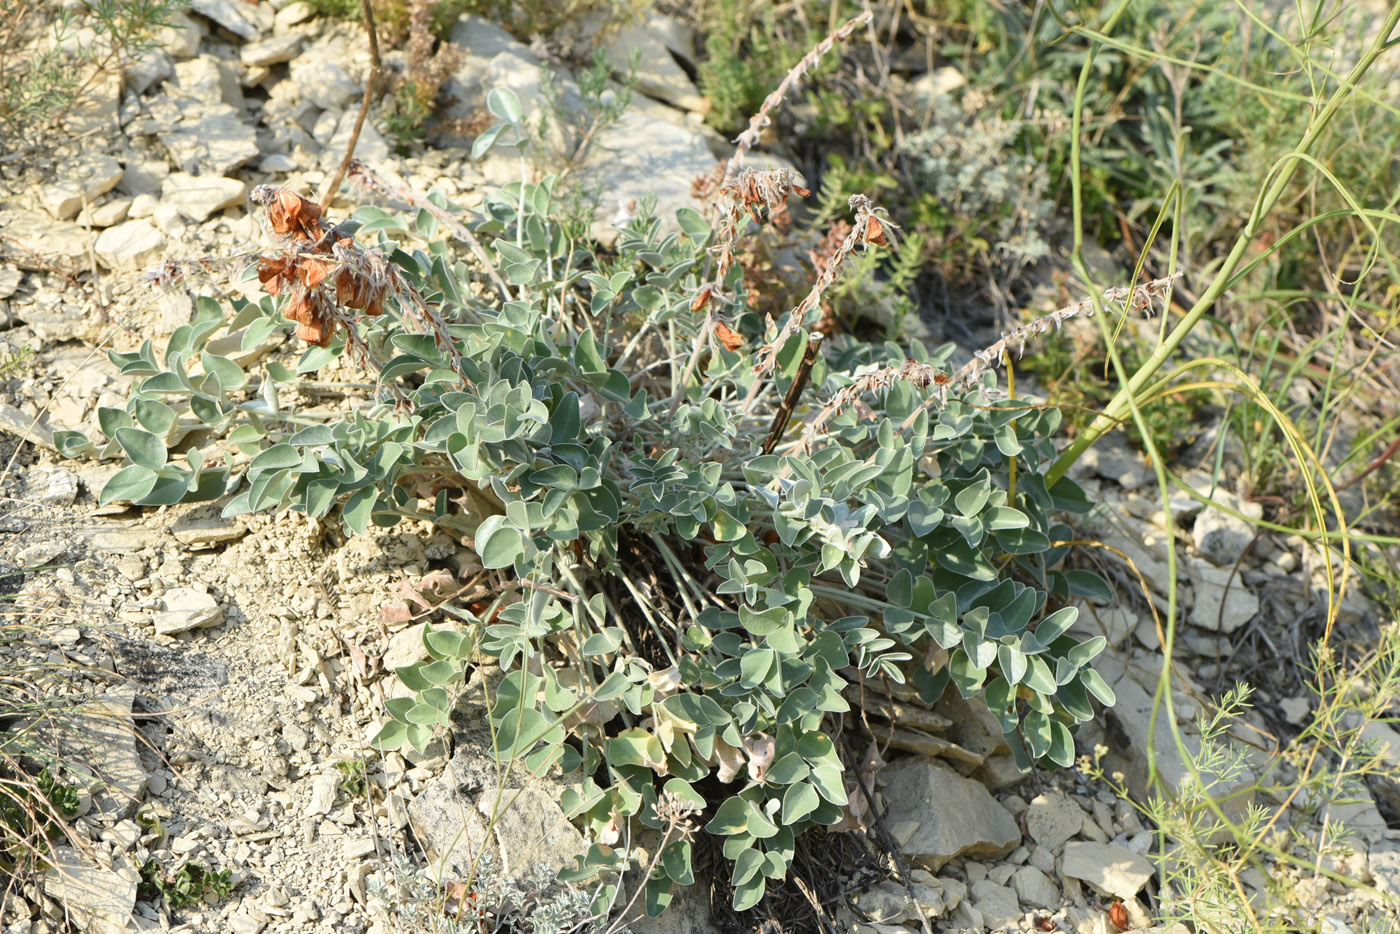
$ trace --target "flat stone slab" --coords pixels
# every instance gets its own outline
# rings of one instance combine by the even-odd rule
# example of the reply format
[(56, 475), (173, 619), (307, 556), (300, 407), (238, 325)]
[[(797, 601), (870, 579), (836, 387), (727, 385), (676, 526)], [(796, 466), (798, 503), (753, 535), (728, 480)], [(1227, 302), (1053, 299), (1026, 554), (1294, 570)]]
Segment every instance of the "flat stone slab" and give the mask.
[(1089, 883), (1101, 891), (1126, 901), (1136, 896), (1154, 876), (1153, 865), (1148, 859), (1125, 847), (1111, 844), (1076, 841), (1066, 845), (1061, 870), (1066, 877)]
[(224, 610), (213, 597), (206, 593), (189, 588), (178, 588), (168, 591), (161, 603), (161, 610), (152, 616), (157, 634), (172, 635), (200, 628), (216, 626), (224, 620)]
[(996, 857), (1010, 852), (1021, 840), (1020, 832), (1009, 812), (997, 802), (980, 782), (966, 778), (937, 760), (916, 758), (906, 760), (882, 771), (879, 780), (889, 804), (886, 820), (905, 855), (935, 872), (955, 856)]
[(139, 876), (134, 867), (126, 867), (128, 873), (98, 866), (83, 859), (71, 846), (55, 846), (49, 858), (50, 866), (43, 878), (45, 893), (72, 914), (79, 929), (96, 934), (128, 930), (136, 900)]

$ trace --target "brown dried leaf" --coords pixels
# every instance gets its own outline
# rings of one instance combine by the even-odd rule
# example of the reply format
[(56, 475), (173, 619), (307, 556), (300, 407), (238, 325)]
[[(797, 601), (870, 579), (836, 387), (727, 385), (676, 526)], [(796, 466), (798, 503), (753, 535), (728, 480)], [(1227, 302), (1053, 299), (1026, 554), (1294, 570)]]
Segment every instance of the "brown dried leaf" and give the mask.
[(314, 317), (306, 322), (299, 323), (296, 334), (297, 338), (311, 344), (324, 347), (330, 344), (333, 334), (333, 328), (320, 319)]
[(321, 260), (308, 257), (302, 257), (299, 262), (297, 268), (300, 279), (307, 288), (314, 288), (320, 285), (334, 268), (334, 262), (327, 260)]
[(400, 623), (410, 621), (414, 614), (406, 601), (394, 601), (385, 604), (380, 608), (378, 616), (380, 622), (387, 623)]
[(1116, 900), (1107, 910), (1108, 915), (1110, 920), (1119, 933), (1129, 931), (1131, 924), (1128, 913), (1126, 908), (1121, 900)]
[(475, 903), (477, 899), (477, 893), (471, 891), (468, 885), (460, 882), (454, 882), (445, 886), (445, 896), (443, 904), (444, 915), (460, 915), (465, 909), (468, 902)]
[(320, 206), (287, 189), (279, 189), (269, 209), (268, 215), (273, 231), (281, 236), (292, 236), (300, 239), (317, 240), (323, 235), (319, 220), (322, 212)]
[(277, 256), (265, 256), (260, 259), (258, 265), (258, 276), (266, 292), (276, 298), (288, 283), (295, 281), (294, 269), (295, 265), (295, 258), (278, 254)]
[(722, 321), (715, 321), (714, 326), (714, 332), (716, 337), (727, 350), (736, 351), (744, 345), (744, 338)]

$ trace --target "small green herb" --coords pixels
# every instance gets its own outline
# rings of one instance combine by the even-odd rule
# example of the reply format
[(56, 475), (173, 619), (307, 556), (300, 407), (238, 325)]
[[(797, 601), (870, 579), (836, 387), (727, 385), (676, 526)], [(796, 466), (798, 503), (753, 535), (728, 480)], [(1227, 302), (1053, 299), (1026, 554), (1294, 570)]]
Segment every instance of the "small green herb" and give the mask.
[(138, 897), (147, 901), (152, 901), (161, 896), (170, 910), (178, 910), (201, 902), (211, 893), (218, 901), (227, 898), (234, 888), (231, 870), (213, 871), (196, 862), (188, 862), (173, 874), (167, 873), (159, 859), (152, 857), (141, 868), (141, 882), (138, 888)]

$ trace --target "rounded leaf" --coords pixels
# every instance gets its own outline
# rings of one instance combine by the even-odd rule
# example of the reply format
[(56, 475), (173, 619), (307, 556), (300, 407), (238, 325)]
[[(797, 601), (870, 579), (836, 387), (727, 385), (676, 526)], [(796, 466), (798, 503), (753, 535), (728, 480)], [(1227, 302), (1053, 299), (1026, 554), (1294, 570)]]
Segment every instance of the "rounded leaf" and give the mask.
[(165, 465), (167, 458), (166, 446), (160, 438), (150, 432), (134, 427), (123, 427), (116, 429), (116, 439), (133, 463), (153, 471), (158, 470)]
[(143, 497), (151, 491), (160, 477), (156, 471), (140, 465), (134, 464), (126, 467), (116, 473), (105, 485), (99, 498), (99, 504), (104, 505), (118, 500), (135, 501)]
[(487, 94), (487, 106), (489, 111), (498, 118), (513, 124), (521, 122), (522, 110), (518, 97), (509, 87), (497, 87)]
[(524, 545), (520, 531), (512, 526), (506, 524), (508, 520), (505, 516), (490, 516), (479, 525), (475, 537), (475, 546), (483, 566), (488, 569), (499, 569), (512, 566), (516, 558), (524, 553)]

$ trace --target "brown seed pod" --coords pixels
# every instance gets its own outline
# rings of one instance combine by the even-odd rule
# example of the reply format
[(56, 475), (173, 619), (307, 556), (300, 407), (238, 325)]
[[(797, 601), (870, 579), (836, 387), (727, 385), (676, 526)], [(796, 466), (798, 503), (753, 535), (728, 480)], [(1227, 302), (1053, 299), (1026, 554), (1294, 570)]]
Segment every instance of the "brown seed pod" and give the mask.
[(879, 219), (872, 215), (867, 220), (864, 237), (864, 242), (868, 244), (874, 244), (883, 246), (888, 245), (883, 226)]
[(708, 284), (699, 289), (692, 303), (691, 308), (691, 312), (697, 312), (708, 306), (711, 300), (714, 290), (714, 284)]

